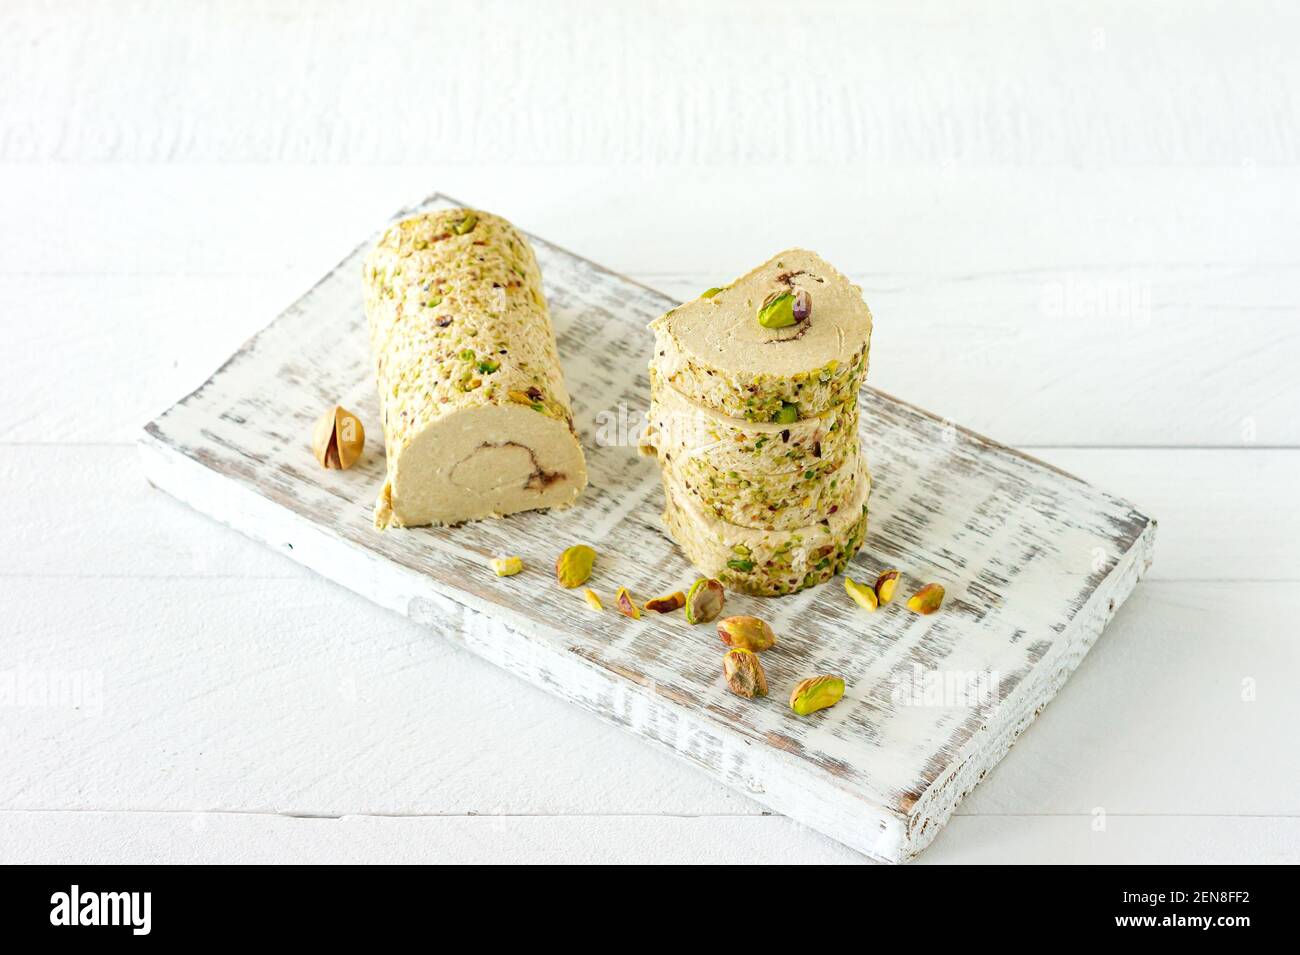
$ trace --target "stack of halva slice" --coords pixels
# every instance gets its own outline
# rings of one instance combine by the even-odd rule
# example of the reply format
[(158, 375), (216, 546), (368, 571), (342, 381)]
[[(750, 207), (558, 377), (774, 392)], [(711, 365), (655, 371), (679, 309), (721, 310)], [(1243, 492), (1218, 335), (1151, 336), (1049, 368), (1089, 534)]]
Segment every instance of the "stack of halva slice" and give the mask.
[(785, 595), (825, 581), (837, 574), (860, 548), (866, 532), (870, 477), (859, 445), (857, 396), (867, 369), (872, 318), (858, 287), (814, 253), (793, 248), (776, 256), (725, 288), (710, 290), (652, 322), (656, 348), (650, 365), (651, 405), (641, 450), (658, 458), (666, 500), (664, 520), (670, 533), (696, 568), (733, 589), (756, 595)]

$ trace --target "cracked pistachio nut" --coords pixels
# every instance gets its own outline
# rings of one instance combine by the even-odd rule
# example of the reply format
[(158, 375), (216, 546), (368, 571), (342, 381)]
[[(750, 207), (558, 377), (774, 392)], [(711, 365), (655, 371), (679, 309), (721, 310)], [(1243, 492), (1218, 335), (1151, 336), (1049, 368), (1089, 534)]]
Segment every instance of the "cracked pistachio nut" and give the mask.
[(589, 588), (584, 591), (584, 600), (591, 609), (597, 611), (603, 611), (603, 604), (599, 596)]
[(793, 309), (795, 296), (788, 291), (778, 291), (771, 292), (764, 300), (758, 310), (757, 316), (759, 324), (764, 328), (775, 329), (790, 327), (797, 323)]
[(846, 575), (844, 581), (844, 587), (849, 596), (860, 606), (870, 612), (874, 612), (878, 606), (878, 601), (876, 591), (868, 585), (854, 581)]
[(736, 615), (718, 621), (717, 628), (720, 638), (725, 645), (753, 651), (764, 651), (772, 647), (776, 641), (774, 631), (768, 623), (756, 617), (745, 615)]
[(597, 554), (595, 550), (589, 546), (580, 544), (569, 547), (556, 559), (556, 573), (559, 584), (566, 589), (575, 588), (585, 583), (590, 577)]
[(721, 287), (712, 287), (701, 293), (701, 298), (709, 299), (715, 296), (725, 289)]
[(842, 699), (845, 689), (843, 678), (830, 675), (820, 675), (803, 680), (793, 688), (790, 698), (790, 706), (796, 714), (803, 716), (834, 705)]
[(692, 586), (686, 596), (685, 613), (688, 623), (693, 624), (712, 622), (720, 615), (725, 599), (725, 590), (720, 582), (715, 579), (700, 578)]
[(765, 673), (755, 652), (742, 648), (733, 648), (724, 655), (723, 662), (724, 677), (730, 690), (737, 695), (747, 698), (767, 695), (768, 689)]
[(880, 574), (875, 583), (875, 591), (880, 605), (885, 605), (891, 602), (895, 594), (900, 575), (898, 570), (890, 569)]
[(523, 564), (521, 558), (517, 556), (501, 556), (490, 559), (490, 566), (497, 576), (512, 576), (521, 572), (523, 568)]
[(924, 586), (908, 599), (907, 606), (909, 610), (924, 615), (929, 615), (939, 610), (945, 595), (945, 590), (940, 584), (930, 583)]
[(655, 612), (663, 614), (671, 612), (683, 606), (686, 600), (685, 594), (679, 591), (660, 597), (654, 598), (645, 602), (644, 609), (649, 612)]
[(313, 452), (320, 465), (327, 469), (348, 469), (361, 457), (365, 439), (364, 428), (356, 415), (337, 405), (318, 418), (313, 428), (312, 439)]
[(640, 619), (641, 613), (626, 587), (618, 589), (616, 596), (616, 607), (621, 614), (633, 619)]

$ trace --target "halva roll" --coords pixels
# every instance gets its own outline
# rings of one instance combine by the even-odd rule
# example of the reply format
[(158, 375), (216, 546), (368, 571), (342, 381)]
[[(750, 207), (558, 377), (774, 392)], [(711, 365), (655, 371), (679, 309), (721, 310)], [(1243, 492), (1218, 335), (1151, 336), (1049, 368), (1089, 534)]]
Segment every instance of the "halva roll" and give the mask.
[(374, 513), (377, 527), (449, 524), (537, 508), (570, 506), (587, 483), (585, 459), (577, 436), (536, 259), (524, 236), (505, 220), (479, 210), (449, 209), (412, 216), (390, 227), (364, 261), (365, 305), (377, 377), (388, 470)]

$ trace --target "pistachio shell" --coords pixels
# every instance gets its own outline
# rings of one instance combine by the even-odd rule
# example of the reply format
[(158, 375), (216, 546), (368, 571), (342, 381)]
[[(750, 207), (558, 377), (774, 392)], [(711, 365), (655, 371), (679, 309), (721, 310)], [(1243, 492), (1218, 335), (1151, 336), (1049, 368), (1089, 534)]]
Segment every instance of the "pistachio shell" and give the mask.
[(589, 588), (584, 591), (584, 598), (588, 606), (595, 611), (603, 611), (603, 604), (597, 594)]
[(365, 440), (365, 430), (358, 417), (348, 410), (336, 405), (318, 418), (313, 428), (312, 441), (313, 453), (320, 464), (327, 469), (348, 469), (361, 457)]
[(336, 411), (335, 435), (341, 469), (348, 469), (360, 459), (365, 444), (365, 434), (363, 425), (355, 414), (340, 407)]
[(616, 595), (616, 606), (619, 612), (628, 617), (639, 620), (641, 613), (632, 598), (627, 588), (619, 588)]

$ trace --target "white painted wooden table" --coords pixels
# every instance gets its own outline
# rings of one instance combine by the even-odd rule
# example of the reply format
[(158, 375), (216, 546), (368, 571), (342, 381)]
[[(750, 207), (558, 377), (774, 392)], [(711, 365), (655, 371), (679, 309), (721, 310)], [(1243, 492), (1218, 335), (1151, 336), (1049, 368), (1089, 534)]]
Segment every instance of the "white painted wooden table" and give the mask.
[[(814, 246), (860, 281), (877, 317), (871, 383), (1127, 496), (1161, 521), (1155, 566), (1061, 694), (973, 795), (921, 861), (1300, 861), (1300, 648), (1300, 512), (1288, 498), (1300, 474), (1300, 236), (1300, 20), (1290, 4), (1165, 8), (1001, 5), (954, 23), (943, 4), (877, 9), (810, 3), (799, 16), (749, 4), (541, 5), (228, 5), (8, 3), (0, 16), (0, 288), (1, 596), (6, 614), (0, 670), (0, 861), (859, 861), (859, 856), (724, 789), (694, 771), (190, 511), (144, 484), (132, 442), (142, 423), (196, 383), (400, 204), (439, 189), (504, 213), (522, 226), (671, 294), (690, 295), (790, 244)], [(789, 67), (756, 69), (780, 45)]]

